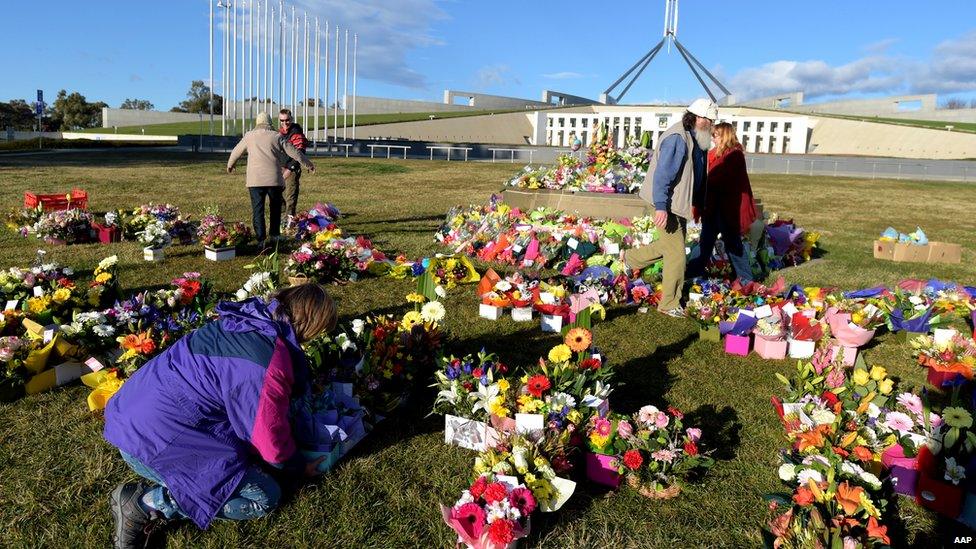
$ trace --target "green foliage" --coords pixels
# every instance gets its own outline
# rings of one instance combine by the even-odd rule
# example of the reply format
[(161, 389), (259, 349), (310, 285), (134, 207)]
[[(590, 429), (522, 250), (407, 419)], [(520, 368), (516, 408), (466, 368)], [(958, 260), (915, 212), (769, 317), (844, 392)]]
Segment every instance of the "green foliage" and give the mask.
[(121, 104), (119, 108), (123, 109), (142, 110), (154, 110), (154, 105), (148, 100), (138, 99), (134, 99), (126, 98)]
[(107, 107), (106, 103), (99, 101), (91, 104), (87, 101), (86, 97), (77, 92), (68, 93), (63, 89), (58, 92), (52, 107), (52, 119), (58, 123), (62, 131), (82, 129), (86, 128), (101, 127), (101, 109)]
[[(199, 113), (204, 113), (209, 114), (210, 110), (210, 87), (205, 84), (203, 80), (193, 80), (187, 94), (187, 99), (183, 101), (177, 106), (172, 108), (170, 112)], [(222, 113), (223, 99), (219, 94), (213, 94), (213, 110), (214, 114), (218, 114)]]

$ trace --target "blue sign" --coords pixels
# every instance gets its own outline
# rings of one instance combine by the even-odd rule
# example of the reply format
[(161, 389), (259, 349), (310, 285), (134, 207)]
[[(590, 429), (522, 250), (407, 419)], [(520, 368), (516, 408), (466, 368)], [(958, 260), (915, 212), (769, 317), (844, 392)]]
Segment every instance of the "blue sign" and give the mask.
[(39, 102), (43, 102), (43, 90), (39, 89), (37, 91), (37, 101)]
[(43, 101), (38, 101), (36, 102), (35, 103), (35, 114), (39, 117), (43, 115), (45, 104)]

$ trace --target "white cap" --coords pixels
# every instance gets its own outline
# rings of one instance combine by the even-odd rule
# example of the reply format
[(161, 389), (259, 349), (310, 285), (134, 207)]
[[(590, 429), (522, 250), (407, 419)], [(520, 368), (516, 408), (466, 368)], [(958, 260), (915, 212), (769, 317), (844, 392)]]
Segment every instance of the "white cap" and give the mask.
[(703, 98), (698, 98), (686, 109), (693, 114), (714, 121), (718, 119), (718, 107), (713, 101)]

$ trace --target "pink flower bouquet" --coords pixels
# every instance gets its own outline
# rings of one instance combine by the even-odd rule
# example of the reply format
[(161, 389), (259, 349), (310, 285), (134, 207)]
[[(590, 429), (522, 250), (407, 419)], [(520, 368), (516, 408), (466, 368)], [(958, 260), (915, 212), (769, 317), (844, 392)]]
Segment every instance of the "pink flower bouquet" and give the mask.
[(458, 542), (471, 549), (501, 549), (514, 546), (515, 541), (528, 535), (530, 527), (528, 518), (538, 505), (530, 489), (507, 481), (513, 478), (507, 478), (503, 481), (488, 473), (478, 477), (468, 489), (463, 491), (457, 502), (451, 507), (441, 505), (442, 516), (445, 523), (458, 534)]

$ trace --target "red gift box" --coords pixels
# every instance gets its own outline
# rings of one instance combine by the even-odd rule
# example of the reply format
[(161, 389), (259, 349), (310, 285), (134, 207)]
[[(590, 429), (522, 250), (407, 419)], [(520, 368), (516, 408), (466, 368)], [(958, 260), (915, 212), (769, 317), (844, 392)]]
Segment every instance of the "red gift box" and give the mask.
[(92, 223), (92, 227), (96, 233), (98, 242), (103, 243), (119, 242), (121, 238), (120, 232), (118, 226), (105, 226), (98, 223)]
[(957, 486), (934, 478), (926, 473), (921, 472), (918, 479), (916, 502), (925, 507), (951, 518), (955, 518), (960, 515), (965, 494), (961, 486)]

